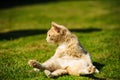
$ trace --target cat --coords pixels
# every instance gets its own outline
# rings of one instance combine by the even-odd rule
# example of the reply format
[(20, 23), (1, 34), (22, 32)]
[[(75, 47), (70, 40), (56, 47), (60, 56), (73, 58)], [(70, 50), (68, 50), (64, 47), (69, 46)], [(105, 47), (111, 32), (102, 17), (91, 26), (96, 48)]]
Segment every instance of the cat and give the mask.
[(91, 74), (95, 73), (99, 73), (99, 70), (93, 65), (89, 54), (81, 45), (76, 35), (72, 34), (65, 26), (57, 24), (58, 23), (52, 22), (51, 25), (50, 31), (49, 29), (47, 33), (47, 37), (46, 39), (48, 43), (57, 44), (58, 46), (54, 55), (49, 59), (43, 63), (39, 63), (38, 61), (34, 60), (30, 60), (29, 59), (28, 64), (37, 70), (44, 71), (47, 77), (51, 78), (60, 76), (66, 74), (75, 75), (75, 76)]

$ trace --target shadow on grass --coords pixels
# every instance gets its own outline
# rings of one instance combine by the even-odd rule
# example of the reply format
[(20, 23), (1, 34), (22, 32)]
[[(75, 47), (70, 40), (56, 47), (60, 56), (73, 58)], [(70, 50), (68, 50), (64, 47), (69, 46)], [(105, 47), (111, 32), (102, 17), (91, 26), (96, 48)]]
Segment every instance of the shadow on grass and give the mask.
[(71, 32), (75, 32), (86, 33), (95, 32), (102, 31), (102, 29), (98, 28), (88, 28), (86, 29), (70, 29)]
[(2, 0), (0, 3), (0, 9), (4, 9), (9, 8), (20, 6), (30, 5), (37, 4), (42, 4), (44, 3), (57, 2), (61, 0), (11, 0), (13, 1), (9, 0)]
[(84, 75), (84, 77), (88, 77), (92, 79), (93, 80), (106, 80), (106, 78), (102, 78), (96, 77), (92, 74), (90, 75)]
[(93, 62), (93, 66), (94, 64), (98, 70), (101, 70), (104, 66), (104, 64), (96, 63), (98, 62)]
[(0, 40), (10, 40), (17, 39), (17, 38), (30, 36), (42, 34), (47, 33), (47, 30), (43, 29), (40, 30), (36, 29), (31, 30), (27, 29), (29, 30), (20, 30), (12, 31), (8, 32), (0, 33)]
[[(45, 29), (31, 29), (33, 30), (27, 29), (29, 30), (19, 30), (6, 32), (0, 33), (0, 40), (12, 40), (22, 37), (32, 36), (37, 35), (43, 34), (47, 34), (47, 31), (49, 30)], [(87, 33), (92, 32), (101, 31), (101, 29), (93, 28), (89, 28), (87, 29), (70, 29), (70, 31), (75, 32)]]

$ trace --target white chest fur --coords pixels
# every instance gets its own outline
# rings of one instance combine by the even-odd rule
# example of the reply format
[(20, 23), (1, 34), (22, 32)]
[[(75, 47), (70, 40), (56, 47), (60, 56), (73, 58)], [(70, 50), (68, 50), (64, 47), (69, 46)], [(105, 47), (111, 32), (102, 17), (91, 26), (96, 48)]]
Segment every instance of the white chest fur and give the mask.
[(58, 46), (58, 49), (64, 50), (66, 48), (65, 44), (62, 44)]
[(60, 44), (62, 45), (59, 45), (56, 51), (57, 54), (61, 53), (65, 53), (64, 52), (66, 48), (66, 45), (64, 44)]
[(66, 50), (66, 46), (64, 42), (63, 44), (59, 45), (58, 48), (57, 48), (55, 53), (53, 57), (54, 57), (54, 58), (63, 56)]
[(61, 49), (65, 49), (65, 44), (61, 44), (61, 46), (60, 44), (58, 48)]

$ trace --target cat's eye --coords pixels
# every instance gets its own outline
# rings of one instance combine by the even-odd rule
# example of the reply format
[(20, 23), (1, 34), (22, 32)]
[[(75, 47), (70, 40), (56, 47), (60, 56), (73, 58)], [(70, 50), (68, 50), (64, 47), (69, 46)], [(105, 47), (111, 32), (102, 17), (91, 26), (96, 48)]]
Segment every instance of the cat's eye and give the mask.
[(49, 36), (50, 38), (50, 33)]

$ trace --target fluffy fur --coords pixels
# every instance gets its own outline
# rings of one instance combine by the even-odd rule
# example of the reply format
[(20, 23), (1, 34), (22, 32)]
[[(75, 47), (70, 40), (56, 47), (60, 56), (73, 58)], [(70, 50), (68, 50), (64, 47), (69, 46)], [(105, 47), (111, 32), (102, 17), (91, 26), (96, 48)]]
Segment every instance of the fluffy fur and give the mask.
[(27, 63), (31, 66), (40, 70), (40, 71), (44, 71), (46, 75), (46, 76), (51, 77), (56, 77), (64, 74), (77, 75), (75, 76), (90, 74), (94, 73), (98, 73), (99, 72), (92, 63), (89, 53), (86, 51), (84, 49), (80, 44), (77, 37), (73, 34), (65, 27), (54, 22), (52, 22), (51, 25), (52, 27), (51, 28), (47, 33), (47, 37), (46, 39), (48, 43), (51, 43), (58, 44), (58, 46), (54, 55), (49, 59), (43, 63), (42, 64), (34, 60), (31, 60)]

